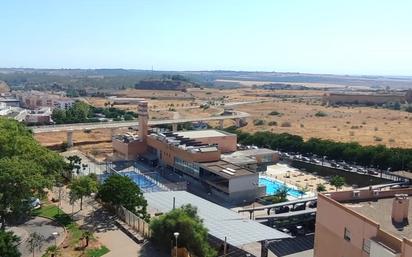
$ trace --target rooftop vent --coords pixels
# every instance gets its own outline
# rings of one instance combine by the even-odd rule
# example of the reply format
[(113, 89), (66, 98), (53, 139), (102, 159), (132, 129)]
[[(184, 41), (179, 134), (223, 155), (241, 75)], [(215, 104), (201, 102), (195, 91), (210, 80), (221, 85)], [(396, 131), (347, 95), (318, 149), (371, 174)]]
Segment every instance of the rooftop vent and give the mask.
[(396, 223), (401, 223), (407, 220), (408, 219), (409, 199), (407, 194), (395, 194), (395, 198), (393, 199), (392, 214), (392, 220)]

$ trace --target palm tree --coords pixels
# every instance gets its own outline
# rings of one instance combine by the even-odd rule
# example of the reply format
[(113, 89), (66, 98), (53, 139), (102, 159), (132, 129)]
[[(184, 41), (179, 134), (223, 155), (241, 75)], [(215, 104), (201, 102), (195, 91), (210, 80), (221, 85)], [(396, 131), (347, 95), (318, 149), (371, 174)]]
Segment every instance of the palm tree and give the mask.
[(46, 255), (52, 257), (56, 257), (61, 255), (61, 253), (60, 249), (55, 245), (48, 247), (46, 251)]
[(94, 235), (93, 234), (91, 231), (87, 230), (85, 230), (82, 235), (82, 236), (86, 241), (85, 248), (88, 247), (90, 238)]

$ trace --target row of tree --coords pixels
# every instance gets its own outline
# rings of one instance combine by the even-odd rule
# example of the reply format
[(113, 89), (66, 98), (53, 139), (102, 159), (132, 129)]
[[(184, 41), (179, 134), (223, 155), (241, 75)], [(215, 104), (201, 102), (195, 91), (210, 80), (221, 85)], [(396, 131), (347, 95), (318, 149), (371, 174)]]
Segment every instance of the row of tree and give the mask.
[(335, 160), (343, 160), (349, 163), (354, 163), (370, 167), (375, 167), (383, 169), (400, 170), (412, 170), (412, 149), (398, 148), (389, 148), (383, 145), (373, 146), (363, 146), (356, 142), (347, 143), (321, 139), (317, 138), (311, 138), (305, 142), (302, 137), (285, 133), (278, 134), (270, 132), (257, 132), (253, 134), (240, 131), (233, 127), (231, 127), (226, 130), (237, 134), (239, 143), (244, 144), (270, 148), (276, 150), (306, 154), (315, 154), (321, 157), (325, 156), (327, 158)]
[(100, 121), (96, 115), (101, 115), (105, 118), (109, 118), (115, 120), (132, 120), (137, 118), (137, 113), (123, 110), (108, 106), (106, 107), (95, 107), (91, 106), (86, 103), (80, 101), (76, 101), (73, 106), (66, 109), (54, 109), (52, 114), (52, 118), (55, 123), (60, 124), (80, 123), (91, 122), (96, 122)]

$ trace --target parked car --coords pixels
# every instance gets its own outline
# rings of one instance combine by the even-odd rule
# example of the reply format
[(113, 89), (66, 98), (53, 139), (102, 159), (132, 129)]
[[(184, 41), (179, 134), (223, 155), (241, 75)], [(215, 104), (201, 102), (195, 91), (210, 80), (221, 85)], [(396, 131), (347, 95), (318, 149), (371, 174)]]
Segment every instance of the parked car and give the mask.
[(282, 207), (277, 207), (274, 209), (275, 213), (275, 214), (286, 213), (290, 211), (290, 208), (287, 206), (280, 206)]
[(305, 210), (306, 208), (306, 204), (304, 203), (298, 203), (297, 205), (296, 203), (292, 209), (292, 211), (296, 211)]

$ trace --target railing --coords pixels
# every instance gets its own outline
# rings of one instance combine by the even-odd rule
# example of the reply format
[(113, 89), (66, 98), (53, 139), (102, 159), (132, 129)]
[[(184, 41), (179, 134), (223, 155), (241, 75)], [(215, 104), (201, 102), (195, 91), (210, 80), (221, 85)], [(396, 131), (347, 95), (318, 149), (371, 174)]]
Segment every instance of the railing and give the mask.
[(116, 208), (116, 214), (120, 219), (145, 238), (150, 238), (151, 236), (150, 225), (144, 220), (133, 213), (122, 206), (120, 206)]

